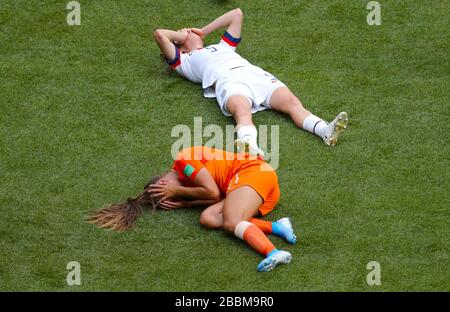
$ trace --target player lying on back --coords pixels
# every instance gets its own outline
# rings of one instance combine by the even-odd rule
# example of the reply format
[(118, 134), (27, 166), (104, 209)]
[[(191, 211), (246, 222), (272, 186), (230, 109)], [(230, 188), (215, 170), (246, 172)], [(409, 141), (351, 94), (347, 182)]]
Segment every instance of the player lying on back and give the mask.
[[(329, 124), (305, 109), (300, 100), (291, 92), (287, 86), (270, 73), (250, 63), (235, 51), (241, 40), (241, 31), (243, 20), (243, 12), (239, 9), (234, 9), (221, 16), (202, 28), (187, 28), (176, 31), (165, 29), (157, 29), (154, 33), (155, 39), (167, 62), (177, 73), (191, 81), (202, 85), (204, 97), (215, 97), (224, 115), (233, 117), (236, 123), (238, 147), (248, 145), (252, 154), (263, 154), (257, 144), (257, 131), (252, 120), (252, 114), (265, 109), (270, 109), (288, 114), (296, 126), (312, 133), (322, 138), (326, 145), (335, 145), (341, 131), (347, 128), (348, 118), (346, 113), (342, 112)], [(218, 43), (204, 47), (204, 38), (217, 29), (227, 29)]]
[(130, 229), (146, 207), (160, 208), (168, 210), (186, 207), (196, 207), (201, 206), (208, 207), (200, 214), (200, 222), (204, 227), (212, 229), (222, 229), (245, 241), (255, 250), (265, 256), (256, 269), (261, 272), (271, 270), (279, 264), (291, 262), (291, 256), (289, 252), (276, 249), (266, 234), (273, 234), (282, 237), (292, 244), (296, 243), (297, 239), (288, 218), (283, 218), (275, 222), (265, 221), (254, 217), (265, 216), (275, 208), (280, 196), (280, 192), (276, 173), (269, 165), (260, 158), (251, 157), (246, 153), (232, 153), (207, 147), (198, 146), (185, 149), (179, 153), (170, 171), (154, 178), (146, 185), (143, 192), (134, 198), (129, 198), (126, 202), (108, 206), (93, 213), (88, 221), (103, 228), (110, 228), (116, 231), (124, 231)]

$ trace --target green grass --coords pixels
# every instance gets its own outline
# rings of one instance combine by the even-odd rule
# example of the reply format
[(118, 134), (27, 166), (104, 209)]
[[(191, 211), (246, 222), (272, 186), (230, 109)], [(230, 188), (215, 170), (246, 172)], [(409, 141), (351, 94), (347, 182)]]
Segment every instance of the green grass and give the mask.
[[(450, 83), (448, 1), (382, 0), (382, 26), (366, 25), (366, 1), (283, 1), (281, 6), (272, 1), (81, 1), (81, 26), (66, 25), (66, 1), (2, 1), (0, 10), (0, 290), (37, 290), (222, 291), (450, 291), (449, 248), (450, 227), (449, 174), (449, 87)], [(200, 87), (165, 71), (151, 33), (157, 27), (202, 26), (215, 17), (239, 5), (245, 13), (245, 23), (239, 52), (253, 63), (271, 72), (288, 85), (311, 111), (330, 121), (341, 109), (350, 113), (351, 125), (335, 148), (326, 147), (318, 138), (297, 129), (286, 117), (267, 111), (254, 115), (257, 125), (280, 125), (280, 164), (278, 172), (282, 194), (279, 206), (267, 219), (290, 216), (302, 241), (293, 247), (274, 237), (274, 244), (293, 253), (293, 262), (268, 274), (255, 273), (261, 257), (237, 239), (222, 232), (205, 230), (198, 225), (199, 210), (160, 212), (141, 219), (133, 232), (118, 234), (100, 230), (84, 222), (88, 210), (135, 195), (151, 176), (170, 167), (171, 128), (179, 123), (192, 126), (194, 116), (203, 116), (203, 124), (232, 125), (232, 120), (223, 116), (214, 100), (203, 99)], [(82, 286), (66, 286), (66, 264), (73, 259), (81, 263)], [(382, 286), (366, 285), (367, 263), (373, 260), (380, 262)]]

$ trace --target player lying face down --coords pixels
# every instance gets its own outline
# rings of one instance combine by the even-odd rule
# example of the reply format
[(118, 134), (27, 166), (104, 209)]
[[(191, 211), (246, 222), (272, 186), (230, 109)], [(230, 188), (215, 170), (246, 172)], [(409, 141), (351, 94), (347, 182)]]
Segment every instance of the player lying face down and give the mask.
[(273, 210), (278, 202), (280, 193), (276, 172), (260, 158), (251, 157), (247, 154), (241, 153), (237, 154), (207, 147), (198, 146), (185, 149), (179, 153), (170, 171), (154, 178), (144, 187), (144, 191), (134, 198), (129, 198), (126, 202), (109, 206), (94, 212), (87, 221), (103, 228), (109, 228), (116, 231), (125, 231), (133, 227), (135, 222), (147, 208), (171, 210), (179, 208), (198, 207), (206, 207), (201, 214), (200, 222), (204, 227), (212, 229), (222, 229), (245, 241), (254, 249), (266, 257), (258, 266), (258, 271), (270, 271), (279, 264), (291, 262), (291, 253), (276, 249), (269, 239), (265, 234), (272, 234), (282, 237), (292, 244), (296, 243), (296, 238), (289, 219), (285, 218), (272, 222), (254, 218), (258, 216), (265, 216)]
[[(170, 67), (180, 75), (193, 82), (201, 84), (204, 96), (208, 98), (216, 98), (220, 108), (225, 116), (233, 116), (237, 126), (237, 146), (248, 147), (251, 153), (263, 155), (257, 144), (257, 131), (252, 120), (252, 114), (265, 109), (272, 109), (289, 115), (295, 125), (322, 138), (326, 145), (335, 145), (341, 132), (347, 127), (348, 119), (347, 113), (341, 112), (330, 124), (305, 109), (299, 98), (295, 96), (287, 86), (270, 73), (252, 64), (237, 53), (236, 50), (241, 41), (241, 33), (244, 17), (243, 12), (239, 9), (234, 9), (220, 16), (207, 25), (201, 28), (185, 28), (178, 31), (167, 29), (155, 29), (154, 34), (155, 40)], [(225, 29), (224, 33), (217, 43), (204, 47), (203, 39), (218, 29)]]

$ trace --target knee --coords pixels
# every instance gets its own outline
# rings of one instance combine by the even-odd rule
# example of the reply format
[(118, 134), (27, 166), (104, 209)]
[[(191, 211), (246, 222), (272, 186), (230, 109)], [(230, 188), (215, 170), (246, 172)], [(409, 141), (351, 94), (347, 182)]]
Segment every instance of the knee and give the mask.
[(245, 118), (250, 117), (251, 119), (251, 111), (250, 107), (245, 106), (243, 105), (244, 106), (234, 108), (232, 114), (234, 118)]
[(294, 96), (296, 95), (291, 94), (287, 99), (285, 103), (284, 112), (291, 116), (296, 115), (305, 111), (305, 109), (302, 104), (298, 97)]
[(221, 227), (220, 221), (219, 223), (216, 217), (215, 217), (210, 213), (204, 211), (204, 212), (201, 213), (200, 218), (200, 224), (204, 227), (210, 229), (216, 229)]
[(237, 99), (233, 97), (229, 97), (231, 98), (227, 101), (226, 106), (227, 109), (233, 116), (238, 117), (249, 115), (251, 116), (251, 105), (246, 98), (241, 98)]
[(289, 107), (289, 111), (295, 110), (304, 109), (304, 108), (301, 102), (298, 97), (292, 94), (291, 94), (287, 102)]

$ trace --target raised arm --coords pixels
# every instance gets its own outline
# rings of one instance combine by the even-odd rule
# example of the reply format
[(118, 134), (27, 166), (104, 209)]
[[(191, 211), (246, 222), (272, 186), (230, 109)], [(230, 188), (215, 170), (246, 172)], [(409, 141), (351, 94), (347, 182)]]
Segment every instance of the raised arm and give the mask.
[(176, 55), (176, 49), (174, 44), (182, 45), (186, 39), (189, 33), (186, 29), (179, 31), (175, 31), (164, 29), (158, 29), (154, 31), (154, 37), (161, 51), (167, 60), (171, 60), (175, 59)]
[(201, 30), (204, 36), (206, 36), (218, 29), (226, 28), (226, 31), (232, 36), (236, 38), (240, 38), (243, 20), (243, 14), (240, 8), (232, 10), (219, 17), (207, 25), (202, 28)]

